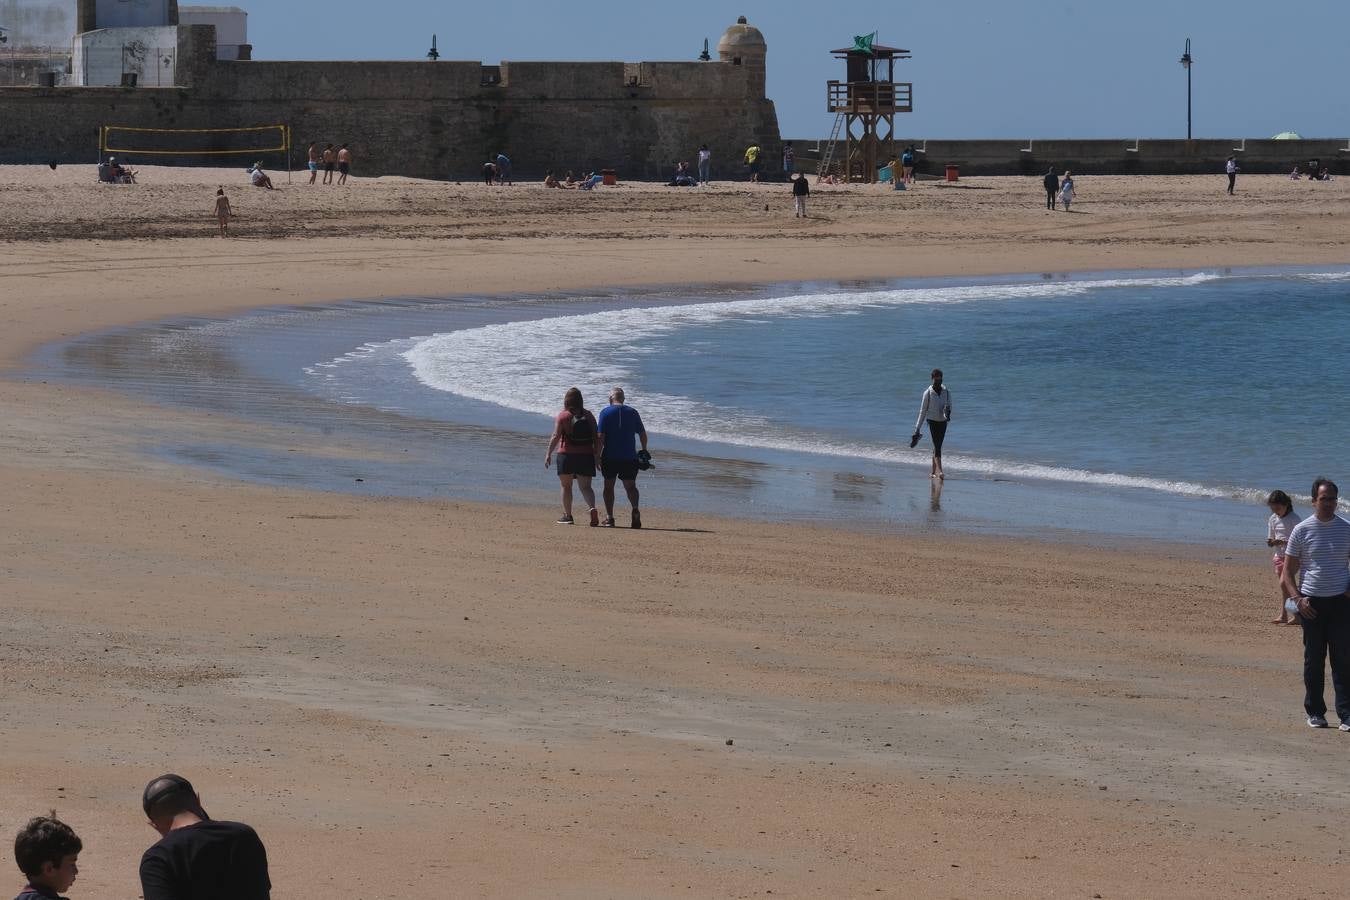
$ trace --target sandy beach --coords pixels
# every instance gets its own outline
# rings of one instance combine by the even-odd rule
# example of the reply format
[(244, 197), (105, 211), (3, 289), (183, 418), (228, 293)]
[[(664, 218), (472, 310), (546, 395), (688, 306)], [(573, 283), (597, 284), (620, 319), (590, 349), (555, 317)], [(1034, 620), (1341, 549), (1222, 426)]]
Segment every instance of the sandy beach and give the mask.
[[(1350, 809), (1343, 765), (1350, 735), (1303, 726), (1298, 632), (1266, 625), (1275, 602), (1258, 507), (1248, 546), (1091, 547), (943, 534), (892, 536), (666, 512), (653, 482), (644, 531), (554, 528), (552, 508), (359, 497), (248, 486), (143, 454), (139, 439), (168, 421), (211, 437), (243, 426), (222, 416), (167, 411), (115, 393), (42, 382), (24, 364), (36, 347), (81, 333), (178, 315), (222, 315), (262, 306), (370, 298), (574, 290), (609, 286), (1350, 263), (1350, 185), (1243, 176), (1229, 198), (1224, 177), (1079, 178), (1075, 213), (1047, 213), (1036, 177), (923, 182), (912, 191), (823, 186), (812, 195), (809, 220), (793, 220), (787, 186), (717, 183), (705, 190), (629, 184), (591, 194), (356, 177), (345, 190), (294, 183), (272, 193), (246, 187), (240, 170), (144, 169), (136, 187), (94, 184), (92, 168), (0, 167), (0, 449), (3, 773), (0, 826), (11, 835), (28, 816), (55, 809), (86, 841), (73, 897), (137, 897), (136, 862), (154, 836), (136, 807), (145, 781), (166, 770), (192, 778), (212, 816), (251, 822), (267, 842), (276, 897), (1094, 897), (1334, 896), (1344, 869), (1338, 823)], [(238, 212), (230, 240), (215, 238), (212, 195), (224, 183)]]

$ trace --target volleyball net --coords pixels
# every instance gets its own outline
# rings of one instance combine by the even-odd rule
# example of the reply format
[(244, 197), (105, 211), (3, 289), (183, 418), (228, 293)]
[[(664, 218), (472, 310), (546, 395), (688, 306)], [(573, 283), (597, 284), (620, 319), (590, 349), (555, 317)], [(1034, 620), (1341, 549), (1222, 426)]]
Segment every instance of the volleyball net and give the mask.
[(270, 157), (275, 169), (278, 155), (285, 163), (285, 169), (290, 170), (291, 134), (289, 126), (279, 124), (230, 128), (192, 129), (175, 129), (106, 125), (100, 128), (100, 151), (102, 155), (123, 155), (136, 158), (155, 157), (162, 163), (171, 164), (175, 161), (200, 164), (213, 157), (218, 158), (222, 163)]

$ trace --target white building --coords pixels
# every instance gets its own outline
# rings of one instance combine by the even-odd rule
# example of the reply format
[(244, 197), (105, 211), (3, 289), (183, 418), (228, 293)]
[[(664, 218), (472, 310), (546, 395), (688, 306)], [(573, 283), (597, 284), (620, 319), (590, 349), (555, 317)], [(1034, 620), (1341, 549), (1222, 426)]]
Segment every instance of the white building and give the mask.
[(217, 58), (223, 60), (251, 59), (251, 46), (248, 42), (247, 31), (247, 12), (239, 7), (229, 6), (179, 6), (179, 24), (184, 25), (212, 25), (216, 26)]

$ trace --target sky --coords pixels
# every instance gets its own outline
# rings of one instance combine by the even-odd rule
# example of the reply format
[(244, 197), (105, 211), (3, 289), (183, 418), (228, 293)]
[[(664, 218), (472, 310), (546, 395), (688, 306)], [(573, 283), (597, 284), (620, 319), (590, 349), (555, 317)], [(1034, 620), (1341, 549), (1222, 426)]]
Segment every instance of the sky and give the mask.
[(913, 82), (915, 112), (898, 117), (897, 134), (917, 138), (1184, 138), (1186, 134), (1186, 72), (1179, 63), (1187, 37), (1192, 40), (1193, 133), (1196, 138), (1260, 138), (1291, 129), (1306, 137), (1350, 137), (1350, 97), (1341, 68), (1346, 29), (1334, 3), (1277, 5), (1261, 0), (1086, 0), (985, 0), (916, 4), (879, 0), (824, 4), (800, 0), (685, 0), (672, 4), (626, 0), (494, 0), (480, 4), (442, 0), (217, 0), (249, 11), (249, 34), (257, 59), (422, 59), (435, 32), (442, 58), (496, 63), (505, 60), (692, 60), (708, 37), (714, 51), (723, 30), (742, 14), (764, 33), (768, 46), (768, 95), (775, 103), (783, 136), (813, 139), (827, 136), (833, 119), (825, 110), (825, 81), (843, 78), (842, 64), (827, 51), (851, 44), (854, 35), (878, 31), (878, 42), (911, 50), (914, 58), (897, 64), (897, 80)]

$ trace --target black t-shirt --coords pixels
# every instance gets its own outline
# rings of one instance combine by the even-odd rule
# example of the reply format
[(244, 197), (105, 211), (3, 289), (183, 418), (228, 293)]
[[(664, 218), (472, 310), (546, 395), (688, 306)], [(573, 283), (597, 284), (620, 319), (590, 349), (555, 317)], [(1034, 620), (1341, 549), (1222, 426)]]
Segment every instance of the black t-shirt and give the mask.
[(170, 832), (144, 853), (139, 867), (144, 900), (270, 900), (270, 889), (265, 848), (254, 830), (245, 824), (225, 821), (207, 820)]

